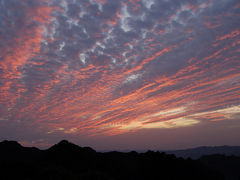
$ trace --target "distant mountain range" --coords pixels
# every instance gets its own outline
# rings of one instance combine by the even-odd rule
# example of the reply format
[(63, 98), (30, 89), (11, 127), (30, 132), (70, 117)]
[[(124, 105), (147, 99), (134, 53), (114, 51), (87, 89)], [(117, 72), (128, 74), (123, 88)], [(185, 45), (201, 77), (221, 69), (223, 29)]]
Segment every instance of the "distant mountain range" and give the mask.
[(178, 157), (189, 158), (189, 157), (193, 159), (198, 159), (201, 157), (206, 155), (221, 154), (228, 156), (234, 155), (235, 156), (240, 156), (240, 146), (217, 146), (213, 147), (207, 146), (201, 146), (203, 147), (192, 148), (190, 149), (178, 150), (164, 151), (169, 154), (173, 154), (177, 156)]
[[(240, 180), (240, 157), (235, 156), (215, 155), (204, 156), (197, 160), (179, 158), (172, 154), (161, 152), (148, 151), (144, 153), (139, 153), (134, 151), (128, 152), (104, 152), (106, 153), (97, 152), (93, 149), (89, 147), (80, 147), (66, 140), (62, 140), (48, 149), (44, 150), (40, 150), (34, 147), (24, 147), (15, 141), (6, 141), (0, 142), (0, 179), (7, 180), (20, 179), (29, 180), (100, 180), (146, 180), (159, 179), (176, 180), (180, 179), (189, 180)], [(203, 148), (197, 148), (190, 151), (185, 150), (191, 152), (194, 150), (197, 152), (204, 153), (209, 151), (195, 150)], [(231, 151), (223, 151), (229, 153)]]

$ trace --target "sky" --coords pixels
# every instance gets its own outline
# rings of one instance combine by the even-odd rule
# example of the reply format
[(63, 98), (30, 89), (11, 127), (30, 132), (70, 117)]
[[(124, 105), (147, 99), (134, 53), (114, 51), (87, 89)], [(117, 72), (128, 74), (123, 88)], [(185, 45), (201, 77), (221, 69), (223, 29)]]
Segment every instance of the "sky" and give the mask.
[(226, 145), (240, 145), (240, 4), (239, 0), (56, 0), (0, 0), (0, 140), (16, 140), (26, 146), (35, 146), (41, 148), (46, 148), (56, 143), (62, 139), (66, 139), (81, 146), (90, 146), (98, 150), (106, 150), (181, 149), (205, 145), (209, 146)]

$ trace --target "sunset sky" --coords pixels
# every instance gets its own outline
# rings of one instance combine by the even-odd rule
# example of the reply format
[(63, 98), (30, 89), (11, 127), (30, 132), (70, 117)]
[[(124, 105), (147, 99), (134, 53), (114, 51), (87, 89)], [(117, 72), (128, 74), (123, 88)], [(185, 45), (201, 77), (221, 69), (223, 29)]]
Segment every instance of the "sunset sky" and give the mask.
[(90, 146), (98, 150), (155, 149), (179, 149), (207, 145), (240, 145), (240, 0), (0, 0), (0, 140), (16, 140), (26, 146), (36, 146), (40, 148), (46, 148), (62, 139), (66, 139), (81, 146)]

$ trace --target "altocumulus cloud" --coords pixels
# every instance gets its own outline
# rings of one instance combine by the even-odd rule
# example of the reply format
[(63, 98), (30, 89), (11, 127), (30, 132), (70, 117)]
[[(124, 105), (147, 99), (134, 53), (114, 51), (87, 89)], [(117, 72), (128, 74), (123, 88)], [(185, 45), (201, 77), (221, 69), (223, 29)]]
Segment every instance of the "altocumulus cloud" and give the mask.
[(76, 138), (84, 136), (104, 136), (122, 134), (143, 129), (167, 129), (197, 126), (203, 123), (216, 123), (220, 121), (239, 120), (240, 90), (240, 25), (240, 3), (236, 0), (173, 0), (169, 1), (147, 0), (77, 0), (0, 0), (0, 130), (3, 137), (15, 137), (11, 130), (2, 130), (8, 128), (23, 134), (19, 138), (25, 141), (43, 143), (45, 138), (53, 139), (57, 136), (66, 136)]

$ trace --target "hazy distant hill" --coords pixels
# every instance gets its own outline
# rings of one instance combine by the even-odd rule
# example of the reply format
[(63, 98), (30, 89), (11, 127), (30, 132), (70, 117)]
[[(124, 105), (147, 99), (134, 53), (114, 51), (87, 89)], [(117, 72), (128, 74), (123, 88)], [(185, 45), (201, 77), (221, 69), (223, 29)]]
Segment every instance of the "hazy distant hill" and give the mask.
[(213, 147), (201, 146), (203, 147), (199, 147), (190, 149), (181, 150), (165, 151), (170, 154), (174, 154), (178, 157), (188, 158), (189, 157), (193, 159), (198, 159), (202, 156), (206, 155), (221, 154), (229, 156), (231, 155), (240, 156), (240, 146), (219, 146)]
[(7, 180), (20, 179), (29, 180), (99, 180), (156, 180), (160, 179), (169, 180), (177, 180), (181, 179), (188, 180), (239, 180), (240, 176), (240, 158), (236, 157), (216, 156), (204, 157), (199, 160), (195, 160), (178, 158), (174, 155), (167, 154), (163, 152), (158, 152), (148, 151), (144, 153), (138, 153), (134, 151), (126, 153), (120, 152), (109, 152), (101, 153), (96, 151), (89, 147), (80, 147), (65, 140), (62, 141), (46, 150), (40, 150), (36, 148), (27, 148), (14, 141), (6, 141), (0, 142), (0, 179)]

